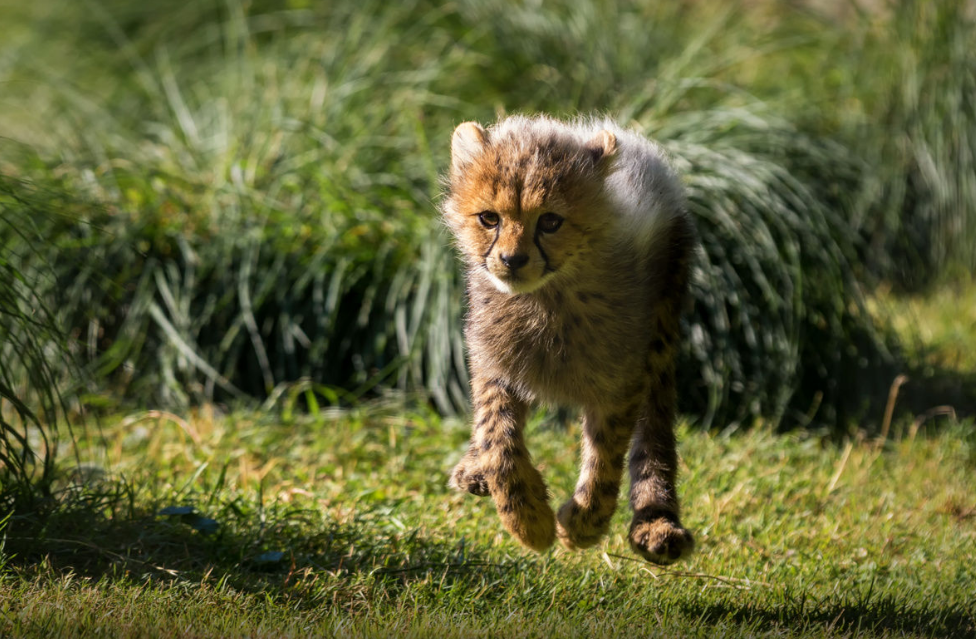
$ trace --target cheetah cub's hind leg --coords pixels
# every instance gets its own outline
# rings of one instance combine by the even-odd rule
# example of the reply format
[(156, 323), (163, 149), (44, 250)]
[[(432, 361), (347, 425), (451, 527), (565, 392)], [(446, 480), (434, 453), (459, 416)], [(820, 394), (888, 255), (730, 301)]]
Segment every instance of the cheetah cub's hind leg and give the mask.
[(503, 382), (495, 380), (486, 381), (475, 377), (472, 382), (475, 419), (469, 451), (453, 471), (450, 483), (452, 487), (478, 495), (491, 494), (504, 527), (524, 545), (534, 550), (543, 551), (555, 541), (555, 517), (548, 503), (547, 489), (541, 474), (532, 464), (523, 436), (527, 407), (523, 401), (513, 395)]
[(629, 409), (605, 418), (594, 411), (588, 411), (584, 417), (580, 476), (573, 496), (561, 506), (557, 516), (557, 534), (563, 545), (570, 549), (582, 549), (596, 544), (606, 533), (617, 504), (626, 453), (637, 416), (637, 409)]
[(649, 370), (656, 385), (652, 390), (643, 415), (637, 422), (630, 457), (631, 490), (630, 501), (634, 513), (630, 529), (629, 539), (632, 550), (654, 564), (669, 564), (690, 554), (694, 547), (694, 539), (691, 533), (682, 526), (679, 519), (679, 503), (675, 486), (677, 467), (676, 443), (673, 429), (676, 399), (674, 358), (673, 347), (665, 346), (657, 353), (652, 353)]

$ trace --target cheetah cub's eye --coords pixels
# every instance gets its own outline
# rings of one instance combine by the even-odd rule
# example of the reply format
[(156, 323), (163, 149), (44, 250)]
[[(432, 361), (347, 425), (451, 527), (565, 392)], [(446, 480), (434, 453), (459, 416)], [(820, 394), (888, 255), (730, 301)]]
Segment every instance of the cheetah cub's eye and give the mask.
[(552, 233), (558, 230), (563, 222), (563, 218), (557, 214), (549, 212), (543, 214), (538, 218), (538, 222), (537, 224), (540, 231), (547, 233)]
[(478, 214), (478, 219), (482, 226), (488, 229), (495, 228), (499, 222), (499, 217), (497, 213), (490, 211), (485, 211)]

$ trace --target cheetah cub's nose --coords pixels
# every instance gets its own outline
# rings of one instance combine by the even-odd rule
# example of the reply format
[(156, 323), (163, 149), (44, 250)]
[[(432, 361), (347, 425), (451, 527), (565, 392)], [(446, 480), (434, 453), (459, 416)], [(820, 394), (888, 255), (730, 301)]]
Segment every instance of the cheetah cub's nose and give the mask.
[(528, 263), (529, 255), (522, 253), (515, 253), (517, 254), (506, 255), (504, 254), (500, 255), (500, 259), (506, 267), (507, 266), (513, 272)]

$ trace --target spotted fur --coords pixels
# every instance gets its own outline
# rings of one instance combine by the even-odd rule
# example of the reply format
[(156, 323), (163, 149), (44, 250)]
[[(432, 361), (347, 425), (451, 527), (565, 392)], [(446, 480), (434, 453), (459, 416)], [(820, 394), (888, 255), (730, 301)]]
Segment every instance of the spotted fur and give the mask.
[[(493, 498), (502, 523), (521, 543), (535, 550), (546, 549), (557, 538), (570, 549), (592, 546), (604, 536), (616, 507), (625, 465), (629, 466), (633, 515), (629, 538), (633, 550), (650, 561), (667, 564), (691, 552), (694, 538), (681, 524), (675, 483), (677, 462), (673, 429), (676, 395), (674, 360), (679, 338), (679, 313), (687, 290), (689, 261), (696, 244), (680, 184), (657, 145), (608, 121), (584, 120), (566, 123), (544, 117), (512, 117), (485, 129), (474, 123), (464, 123), (454, 131), (448, 193), (441, 208), (467, 267), (467, 289), (470, 309), (466, 324), (474, 415), (471, 444), (450, 478), (454, 488)], [(549, 505), (547, 489), (526, 448), (523, 433), (528, 406), (535, 402), (580, 406), (584, 413), (580, 476), (574, 493), (554, 514)]]

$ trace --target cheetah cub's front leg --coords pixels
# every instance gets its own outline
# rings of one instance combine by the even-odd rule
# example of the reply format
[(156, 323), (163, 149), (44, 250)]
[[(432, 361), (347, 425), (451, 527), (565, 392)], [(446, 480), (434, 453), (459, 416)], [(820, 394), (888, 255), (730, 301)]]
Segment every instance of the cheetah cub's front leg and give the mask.
[(450, 483), (452, 487), (478, 495), (491, 494), (504, 527), (524, 545), (538, 551), (548, 548), (555, 540), (555, 516), (548, 502), (547, 488), (540, 473), (532, 464), (523, 439), (523, 432), (527, 409), (525, 402), (514, 396), (505, 384), (497, 380), (483, 380), (476, 377), (472, 383), (475, 419), (470, 446), (465, 456), (453, 471)]

